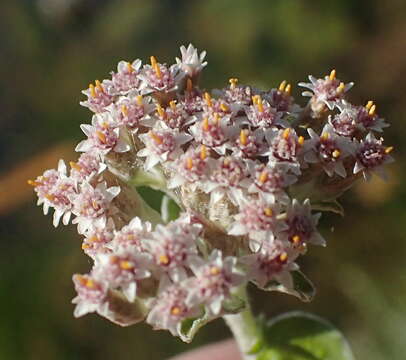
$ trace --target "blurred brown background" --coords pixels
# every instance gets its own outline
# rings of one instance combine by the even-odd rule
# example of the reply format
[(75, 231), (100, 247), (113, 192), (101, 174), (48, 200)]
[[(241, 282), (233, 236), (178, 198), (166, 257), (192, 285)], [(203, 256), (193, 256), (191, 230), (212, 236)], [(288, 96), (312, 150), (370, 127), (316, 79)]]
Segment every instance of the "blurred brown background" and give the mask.
[[(70, 301), (74, 295), (71, 273), (89, 270), (90, 262), (80, 251), (80, 240), (73, 227), (52, 229), (51, 217), (44, 217), (34, 203), (34, 196), (25, 181), (54, 166), (59, 158), (74, 159), (73, 147), (82, 137), (78, 124), (90, 121), (90, 113), (78, 104), (83, 97), (80, 92), (89, 82), (106, 77), (121, 59), (148, 58), (152, 53), (162, 61), (171, 62), (178, 53), (178, 46), (191, 42), (200, 49), (207, 49), (209, 64), (202, 79), (204, 87), (220, 87), (231, 77), (237, 76), (243, 82), (265, 87), (276, 86), (283, 78), (295, 83), (306, 79), (308, 74), (321, 76), (335, 67), (341, 80), (357, 82), (350, 96), (356, 104), (372, 99), (378, 104), (378, 110), (392, 125), (386, 132), (386, 143), (395, 145), (396, 164), (390, 168), (391, 180), (387, 183), (375, 180), (367, 184), (361, 183), (342, 199), (347, 217), (328, 215), (323, 217), (323, 232), (329, 242), (328, 248), (314, 248), (301, 262), (302, 268), (318, 286), (318, 295), (311, 304), (304, 304), (287, 296), (254, 292), (256, 309), (263, 309), (270, 315), (294, 309), (310, 311), (325, 317), (341, 328), (349, 339), (358, 359), (385, 359), (404, 360), (406, 352), (406, 261), (406, 188), (404, 184), (406, 115), (406, 1), (353, 0), (319, 1), (281, 0), (234, 1), (128, 0), (2, 0), (0, 4), (0, 235), (0, 359), (117, 360), (163, 359), (180, 351), (229, 336), (228, 331), (220, 320), (202, 330), (192, 345), (185, 345), (165, 332), (153, 332), (146, 324), (122, 329), (94, 315), (74, 320)], [(293, 92), (298, 96), (300, 91), (296, 86)]]

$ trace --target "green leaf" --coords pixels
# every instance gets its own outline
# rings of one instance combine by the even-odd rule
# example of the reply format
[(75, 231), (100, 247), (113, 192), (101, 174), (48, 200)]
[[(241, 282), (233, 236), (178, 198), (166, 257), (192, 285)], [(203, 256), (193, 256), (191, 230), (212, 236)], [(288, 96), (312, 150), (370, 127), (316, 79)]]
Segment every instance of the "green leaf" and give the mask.
[(231, 295), (231, 297), (223, 301), (222, 305), (222, 309), (228, 314), (235, 314), (241, 311), (245, 308), (246, 304), (244, 300), (239, 297), (235, 295)]
[(340, 203), (338, 201), (334, 200), (334, 201), (311, 203), (312, 210), (321, 211), (325, 211), (332, 212), (339, 215), (344, 216), (344, 209)]
[(328, 322), (314, 315), (298, 312), (292, 312), (277, 317), (263, 325), (263, 332), (264, 336), (262, 348), (257, 355), (256, 360), (353, 360), (354, 358), (349, 346), (342, 334)]
[(161, 216), (164, 222), (166, 223), (173, 220), (177, 219), (179, 216), (180, 211), (180, 207), (176, 204), (176, 202), (166, 195), (164, 195), (162, 199), (161, 206)]
[(201, 327), (205, 325), (214, 318), (210, 317), (209, 317), (205, 311), (202, 311), (202, 312), (201, 316), (194, 318), (190, 318), (183, 320), (181, 324), (180, 323), (179, 334), (180, 338), (185, 342), (190, 343), (193, 339), (194, 336)]
[(267, 284), (263, 289), (267, 291), (276, 291), (286, 293), (297, 297), (301, 300), (305, 302), (311, 301), (314, 297), (316, 292), (315, 288), (313, 284), (301, 271), (297, 270), (297, 271), (290, 272), (293, 280), (293, 288), (288, 288), (282, 284), (274, 280)]

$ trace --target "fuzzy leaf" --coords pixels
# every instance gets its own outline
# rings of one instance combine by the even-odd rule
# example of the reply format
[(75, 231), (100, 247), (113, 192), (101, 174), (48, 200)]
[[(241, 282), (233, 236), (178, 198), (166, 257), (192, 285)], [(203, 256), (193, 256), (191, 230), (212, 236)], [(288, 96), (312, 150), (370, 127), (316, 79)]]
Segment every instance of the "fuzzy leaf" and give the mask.
[(355, 360), (347, 342), (341, 333), (328, 322), (314, 315), (298, 312), (292, 312), (277, 317), (264, 325), (264, 339), (262, 349), (257, 354), (256, 360)]
[(297, 297), (304, 302), (308, 302), (312, 300), (316, 292), (315, 288), (313, 284), (301, 271), (297, 270), (292, 272), (291, 273), (293, 281), (293, 289), (288, 288), (281, 284), (275, 280), (268, 283), (263, 289), (267, 291), (276, 291), (286, 293)]

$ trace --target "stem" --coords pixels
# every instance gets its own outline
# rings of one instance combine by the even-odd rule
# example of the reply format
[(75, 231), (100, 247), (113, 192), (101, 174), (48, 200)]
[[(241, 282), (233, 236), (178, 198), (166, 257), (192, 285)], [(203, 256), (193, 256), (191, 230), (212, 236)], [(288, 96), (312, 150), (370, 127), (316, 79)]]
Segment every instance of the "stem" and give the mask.
[(261, 339), (262, 336), (260, 328), (251, 310), (246, 290), (246, 286), (244, 286), (239, 289), (238, 296), (245, 300), (246, 306), (244, 310), (237, 314), (222, 316), (232, 332), (242, 354), (243, 360), (251, 360), (255, 359), (256, 355), (250, 355), (249, 353), (253, 348)]

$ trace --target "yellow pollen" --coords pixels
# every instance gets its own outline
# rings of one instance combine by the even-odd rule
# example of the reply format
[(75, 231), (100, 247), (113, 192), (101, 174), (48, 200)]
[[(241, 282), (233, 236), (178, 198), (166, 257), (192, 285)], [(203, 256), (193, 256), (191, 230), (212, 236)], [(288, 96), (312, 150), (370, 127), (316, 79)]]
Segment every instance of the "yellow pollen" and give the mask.
[(152, 139), (158, 144), (162, 144), (163, 142), (162, 138), (152, 131), (148, 131), (150, 132), (148, 133), (151, 138)]
[(83, 168), (79, 165), (79, 164), (72, 161), (69, 164), (71, 168), (76, 170), (79, 171)]
[(83, 243), (81, 247), (83, 250), (87, 249), (91, 247), (89, 244)]
[(126, 105), (122, 105), (121, 107), (121, 111), (124, 116), (128, 116), (128, 109)]
[(336, 91), (338, 92), (336, 93), (342, 93), (345, 89), (345, 85), (342, 81), (339, 86), (338, 86)]
[(338, 159), (336, 158), (340, 157), (341, 153), (340, 150), (337, 149), (333, 151), (332, 154), (333, 158)]
[(336, 77), (336, 71), (334, 68), (330, 73), (329, 78), (330, 80), (334, 80)]
[(187, 169), (191, 170), (193, 166), (193, 159), (190, 157), (186, 159), (186, 165)]
[(121, 261), (120, 262), (120, 268), (124, 270), (130, 270), (134, 268), (134, 266), (132, 262), (125, 260)]
[(163, 108), (162, 109), (161, 105), (157, 104), (156, 107), (156, 109), (159, 115), (160, 116), (164, 118), (165, 116), (165, 112)]
[(232, 88), (233, 90), (236, 86), (238, 82), (238, 79), (236, 78), (230, 78), (229, 81), (231, 90)]
[(217, 113), (215, 113), (214, 116), (214, 121), (216, 125), (217, 123), (217, 126), (220, 120), (220, 115)]
[(283, 132), (283, 136), (282, 134), (283, 139), (287, 140), (289, 137), (291, 129), (290, 128), (286, 128)]
[(179, 307), (175, 306), (171, 309), (171, 314), (177, 316), (175, 315), (179, 315), (181, 313), (181, 309)]
[(186, 90), (189, 92), (191, 92), (193, 88), (193, 84), (191, 79), (189, 78), (188, 77), (186, 84)]
[(153, 56), (151, 56), (150, 59), (151, 66), (154, 70), (157, 65), (157, 62), (155, 57)]
[(271, 208), (265, 208), (264, 210), (264, 214), (268, 217), (272, 217), (273, 216), (273, 212)]
[(96, 285), (95, 283), (92, 279), (87, 279), (85, 285), (86, 287), (92, 289), (93, 287), (94, 289)]
[(247, 134), (246, 130), (242, 129), (240, 133), (240, 143), (245, 146), (246, 145), (248, 141), (247, 140)]
[(96, 134), (98, 138), (100, 141), (101, 142), (105, 144), (107, 140), (105, 135), (104, 133), (100, 131), (96, 131)]
[(305, 140), (303, 136), (299, 136), (298, 139), (298, 143), (301, 147), (304, 143), (304, 139)]
[(289, 95), (291, 94), (291, 84), (287, 84), (286, 88), (285, 89), (285, 93)]
[(159, 258), (159, 262), (164, 265), (167, 265), (169, 263), (169, 259), (168, 256), (164, 255), (160, 255)]
[(137, 105), (142, 106), (143, 104), (143, 96), (141, 95), (137, 95), (136, 98)]
[(258, 101), (258, 96), (256, 95), (254, 96), (252, 96), (252, 101), (254, 105), (256, 105)]
[(89, 84), (89, 88), (91, 97), (95, 98), (97, 96), (96, 92), (95, 87), (93, 84)]
[(226, 104), (222, 103), (221, 102), (220, 108), (223, 112), (227, 112), (229, 109), (229, 108)]
[(264, 109), (261, 97), (258, 96), (257, 104), (256, 104), (258, 108), (258, 111), (262, 113), (264, 110)]
[(279, 258), (281, 262), (285, 262), (287, 260), (288, 256), (286, 252), (282, 253), (279, 257)]
[(321, 134), (320, 139), (326, 141), (324, 140), (328, 140), (330, 136), (329, 133), (325, 132), (326, 133), (322, 133), (322, 136)]
[(50, 201), (54, 201), (55, 200), (55, 196), (51, 194), (46, 194), (45, 197), (47, 199)]
[(209, 122), (207, 117), (205, 117), (202, 122), (202, 127), (203, 131), (208, 131), (209, 129)]
[(103, 86), (99, 80), (96, 80), (95, 83), (96, 87), (100, 92), (104, 92), (104, 90)]
[(129, 62), (127, 62), (127, 69), (129, 73), (132, 73), (134, 70), (134, 68), (133, 68), (131, 63)]
[(96, 236), (94, 235), (87, 239), (88, 241), (89, 242), (99, 242), (99, 238)]
[(369, 110), (368, 114), (371, 116), (375, 115), (376, 110), (376, 106), (375, 104), (371, 106)]
[(172, 110), (175, 110), (176, 108), (176, 102), (177, 101), (173, 100), (169, 102), (169, 104)]
[(385, 150), (386, 155), (387, 154), (391, 153), (394, 149), (394, 147), (393, 146), (389, 146), (391, 147), (387, 147)]
[(279, 91), (284, 92), (285, 90), (285, 88), (287, 84), (286, 80), (283, 80), (280, 84), (278, 89)]
[(212, 107), (212, 100), (210, 94), (207, 92), (204, 93), (204, 98), (206, 102), (206, 104), (210, 107)]
[(299, 243), (301, 239), (299, 235), (294, 235), (292, 238), (292, 242), (295, 244), (298, 244)]
[(92, 204), (93, 209), (97, 210), (99, 207), (99, 206), (96, 200), (94, 200), (93, 199)]
[(220, 269), (216, 266), (212, 266), (210, 269), (210, 274), (213, 275), (218, 275), (220, 273)]
[(200, 152), (200, 156), (201, 160), (205, 160), (207, 156), (207, 149), (205, 145), (202, 145), (201, 148)]
[(365, 107), (368, 111), (373, 105), (374, 104), (373, 101), (370, 100), (370, 102), (369, 100), (365, 106)]
[(42, 184), (36, 181), (31, 180), (27, 180), (27, 184), (31, 186), (35, 186), (33, 187), (38, 186)]
[(268, 173), (265, 169), (264, 171), (262, 171), (259, 178), (259, 182), (262, 184), (266, 182), (268, 178)]

